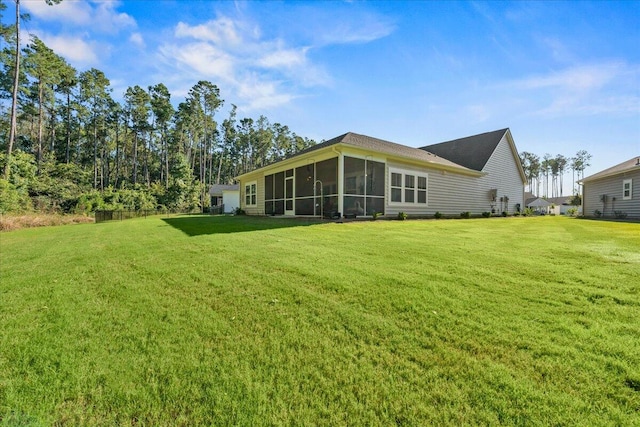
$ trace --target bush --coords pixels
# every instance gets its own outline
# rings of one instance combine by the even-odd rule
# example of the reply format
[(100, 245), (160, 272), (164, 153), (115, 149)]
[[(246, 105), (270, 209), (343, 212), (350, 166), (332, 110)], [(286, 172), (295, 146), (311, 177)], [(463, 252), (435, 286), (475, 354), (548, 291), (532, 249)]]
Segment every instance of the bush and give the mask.
[(399, 212), (397, 216), (397, 219), (400, 220), (406, 220), (407, 218), (407, 214), (403, 212)]
[(484, 218), (488, 218), (491, 217), (491, 212), (486, 211), (482, 213), (482, 215)]
[(509, 214), (505, 211), (503, 211), (501, 215), (504, 217), (507, 217), (508, 215)]
[(602, 212), (596, 209), (594, 212), (594, 216), (599, 218), (600, 217), (602, 216)]
[(378, 212), (373, 212), (372, 217), (372, 218), (374, 221), (378, 219), (381, 214)]
[(469, 211), (465, 211), (460, 214), (460, 217), (466, 219), (470, 218), (471, 215)]
[(246, 215), (246, 212), (242, 209), (239, 207), (237, 207), (234, 211), (234, 215), (239, 215), (237, 216)]
[(615, 213), (614, 214), (617, 219), (624, 219), (627, 217), (627, 213), (623, 211), (617, 210), (613, 212)]
[(578, 209), (574, 207), (575, 208), (569, 208), (567, 211), (567, 215), (570, 216), (574, 217), (577, 216), (578, 210)]
[(12, 184), (8, 181), (0, 178), (0, 214), (3, 214), (11, 212), (24, 212), (32, 210), (32, 203), (30, 199), (27, 195), (20, 191)]
[(439, 219), (443, 217), (442, 212), (441, 214), (438, 210), (436, 213), (435, 211), (434, 217), (435, 219)]

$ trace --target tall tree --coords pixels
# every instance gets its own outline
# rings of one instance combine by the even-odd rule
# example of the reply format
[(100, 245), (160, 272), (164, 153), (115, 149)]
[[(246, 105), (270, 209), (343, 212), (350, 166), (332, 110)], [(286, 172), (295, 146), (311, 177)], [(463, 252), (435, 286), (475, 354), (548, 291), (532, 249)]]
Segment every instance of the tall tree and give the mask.
[(139, 140), (143, 140), (143, 178), (149, 185), (148, 176), (148, 165), (146, 155), (147, 151), (146, 134), (150, 128), (149, 119), (151, 111), (151, 99), (148, 93), (139, 86), (129, 87), (124, 96), (131, 122), (131, 127), (134, 139), (132, 157), (132, 183), (137, 185), (138, 176), (139, 150), (138, 152)]
[(87, 110), (89, 114), (89, 129), (86, 129), (86, 134), (91, 134), (93, 164), (94, 188), (99, 188), (99, 178), (103, 178), (99, 172), (103, 169), (98, 162), (98, 154), (103, 151), (98, 149), (100, 143), (106, 143), (103, 137), (101, 141), (98, 138), (104, 136), (104, 130), (109, 109), (112, 103), (110, 83), (102, 71), (93, 68), (88, 71), (81, 73), (79, 77), (80, 91), (80, 100), (87, 106)]
[(151, 108), (154, 116), (154, 128), (158, 130), (160, 135), (161, 155), (161, 181), (163, 181), (166, 189), (169, 185), (169, 152), (168, 135), (167, 137), (169, 123), (174, 113), (173, 107), (170, 101), (170, 95), (169, 91), (165, 85), (161, 83), (154, 86), (149, 87)]
[(38, 114), (37, 137), (37, 147), (36, 156), (38, 172), (42, 161), (43, 147), (43, 140), (45, 104), (48, 100), (51, 104), (50, 112), (55, 111), (55, 88), (62, 80), (62, 76), (64, 69), (68, 65), (64, 59), (56, 54), (49, 48), (38, 38), (34, 36), (26, 50), (25, 67), (29, 75), (35, 79), (35, 88)]
[(590, 165), (590, 161), (592, 157), (586, 150), (579, 150), (576, 154), (571, 160), (571, 167), (573, 171), (577, 173), (577, 175), (574, 179), (574, 188), (577, 194), (581, 193), (575, 186), (575, 178), (579, 180), (584, 177), (584, 170)]
[[(15, 0), (15, 45), (14, 70), (11, 113), (9, 138), (7, 146), (7, 151), (5, 169), (4, 173), (5, 179), (8, 179), (10, 172), (10, 167), (12, 151), (15, 139), (17, 126), (17, 113), (18, 91), (20, 76), (20, 21), (21, 17), (20, 10), (20, 0)], [(49, 5), (58, 4), (62, 0), (44, 0)]]

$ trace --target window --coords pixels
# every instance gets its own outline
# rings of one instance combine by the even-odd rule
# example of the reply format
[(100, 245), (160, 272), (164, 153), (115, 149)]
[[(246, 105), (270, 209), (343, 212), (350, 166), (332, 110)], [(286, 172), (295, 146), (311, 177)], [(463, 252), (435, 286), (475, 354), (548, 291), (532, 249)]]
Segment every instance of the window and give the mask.
[(393, 202), (402, 203), (402, 174), (398, 173), (391, 173), (391, 201)]
[(405, 175), (405, 197), (404, 202), (407, 203), (413, 203), (415, 199), (414, 197), (415, 193), (415, 176), (406, 174), (408, 175)]
[(391, 203), (414, 204), (420, 204), (427, 205), (428, 201), (427, 192), (428, 175), (412, 172), (396, 170), (391, 170)]
[(417, 197), (417, 202), (419, 203), (426, 204), (427, 202), (427, 180), (426, 176), (418, 176)]
[(254, 182), (250, 182), (246, 184), (245, 185), (245, 206), (256, 206), (257, 204), (257, 184), (254, 180)]
[(345, 214), (366, 215), (372, 215), (375, 213), (384, 213), (385, 171), (386, 164), (372, 160), (344, 156), (344, 196), (343, 201)]
[(623, 180), (623, 200), (628, 200), (632, 199), (632, 179), (627, 179)]

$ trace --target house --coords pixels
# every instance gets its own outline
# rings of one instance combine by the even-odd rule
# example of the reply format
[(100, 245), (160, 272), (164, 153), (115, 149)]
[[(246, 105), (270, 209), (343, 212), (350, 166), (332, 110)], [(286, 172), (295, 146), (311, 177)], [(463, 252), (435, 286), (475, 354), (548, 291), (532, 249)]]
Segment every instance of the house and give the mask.
[(558, 197), (553, 197), (545, 199), (551, 204), (550, 213), (558, 215), (567, 215), (570, 209), (577, 209), (579, 215), (581, 212), (581, 207), (572, 205), (573, 196), (560, 196)]
[(212, 211), (219, 211), (219, 213), (233, 213), (240, 205), (240, 187), (237, 183), (236, 185), (210, 185), (209, 194), (211, 198), (211, 207)]
[(535, 213), (540, 214), (546, 214), (550, 213), (550, 208), (552, 204), (543, 198), (535, 197), (529, 197), (525, 199), (525, 207), (532, 209)]
[(392, 218), (402, 211), (410, 216), (432, 216), (436, 211), (446, 215), (457, 216), (466, 211), (478, 215), (488, 211), (496, 214), (518, 212), (523, 206), (524, 187), (526, 180), (510, 130), (503, 129), (478, 135), (419, 148), (414, 148), (351, 132), (313, 146), (281, 161), (239, 176), (241, 195), (241, 207), (249, 215), (282, 215), (335, 217), (344, 216), (370, 216), (376, 213)]
[(583, 211), (585, 216), (594, 217), (626, 217), (634, 219), (640, 219), (640, 155), (583, 179), (579, 182), (583, 185)]

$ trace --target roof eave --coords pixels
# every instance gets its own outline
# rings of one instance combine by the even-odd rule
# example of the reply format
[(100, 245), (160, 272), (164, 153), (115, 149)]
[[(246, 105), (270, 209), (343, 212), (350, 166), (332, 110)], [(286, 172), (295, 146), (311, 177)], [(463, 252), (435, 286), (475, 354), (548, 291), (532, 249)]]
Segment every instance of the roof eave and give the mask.
[(396, 160), (419, 166), (428, 166), (434, 169), (475, 177), (487, 176), (487, 172), (478, 171), (460, 166), (456, 166), (448, 165), (433, 161), (416, 159), (411, 157), (387, 153), (383, 151), (370, 150), (365, 148), (342, 142), (340, 142), (326, 147), (296, 156), (267, 165), (253, 171), (236, 176), (234, 179), (241, 180), (245, 177), (256, 174), (275, 166), (281, 167), (299, 160), (304, 157), (305, 154), (316, 153), (327, 151), (334, 151), (342, 153), (342, 149), (347, 148), (359, 151), (383, 155), (388, 159)]
[(517, 151), (513, 137), (511, 133), (510, 128), (507, 128), (505, 134), (509, 143), (515, 161), (523, 184), (527, 184), (527, 179), (521, 162), (519, 154)]
[(603, 174), (599, 173), (588, 177), (578, 181), (579, 185), (585, 182), (589, 182), (622, 174), (636, 170), (640, 170), (640, 167), (636, 165), (633, 165), (624, 169)]

